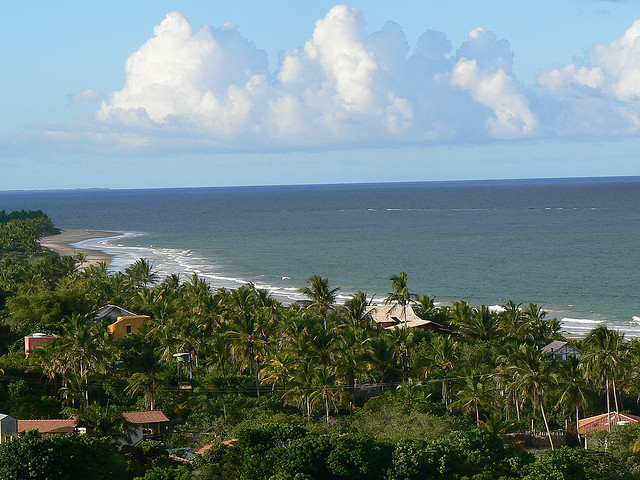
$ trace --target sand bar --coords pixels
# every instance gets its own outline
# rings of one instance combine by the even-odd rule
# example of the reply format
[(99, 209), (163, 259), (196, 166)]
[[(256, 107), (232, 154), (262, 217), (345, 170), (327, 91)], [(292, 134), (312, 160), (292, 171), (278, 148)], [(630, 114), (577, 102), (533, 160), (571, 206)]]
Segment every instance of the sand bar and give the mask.
[(47, 248), (56, 252), (63, 256), (72, 256), (80, 252), (85, 253), (87, 260), (86, 265), (95, 265), (105, 260), (109, 266), (113, 256), (103, 251), (83, 248), (72, 245), (78, 242), (90, 239), (112, 237), (122, 235), (122, 233), (116, 232), (93, 230), (62, 229), (60, 234), (56, 235), (41, 237), (40, 242), (41, 246)]

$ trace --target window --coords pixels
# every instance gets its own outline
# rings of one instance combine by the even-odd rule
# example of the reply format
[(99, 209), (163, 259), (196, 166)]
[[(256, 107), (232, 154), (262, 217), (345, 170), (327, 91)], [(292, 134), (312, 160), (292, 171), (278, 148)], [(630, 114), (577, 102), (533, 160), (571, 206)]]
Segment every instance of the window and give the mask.
[(131, 334), (132, 332), (132, 326), (130, 325), (126, 325), (126, 332), (127, 334)]

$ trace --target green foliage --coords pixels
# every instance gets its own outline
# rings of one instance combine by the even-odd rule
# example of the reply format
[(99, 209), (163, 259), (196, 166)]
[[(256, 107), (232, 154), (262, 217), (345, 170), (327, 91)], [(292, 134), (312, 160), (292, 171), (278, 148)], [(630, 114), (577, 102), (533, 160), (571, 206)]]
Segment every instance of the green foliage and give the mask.
[(358, 435), (382, 441), (395, 443), (402, 439), (424, 440), (430, 441), (439, 439), (460, 427), (454, 418), (430, 412), (441, 410), (440, 404), (433, 405), (423, 398), (414, 396), (410, 397), (403, 396), (400, 391), (396, 392), (389, 392), (369, 400), (362, 409), (355, 413), (349, 425), (349, 431)]
[(26, 294), (10, 298), (6, 301), (9, 312), (9, 316), (6, 321), (14, 330), (24, 334), (33, 333), (29, 331), (32, 325), (36, 323), (43, 323), (48, 324), (60, 321), (64, 315), (61, 303), (58, 297), (54, 292), (43, 290), (32, 295)]
[(257, 448), (261, 449), (278, 448), (285, 448), (291, 445), (292, 442), (307, 435), (307, 430), (301, 426), (285, 423), (276, 423), (256, 428), (245, 426), (237, 429), (236, 435), (238, 438), (238, 444), (246, 448)]
[[(330, 466), (328, 459), (333, 450), (332, 437), (325, 435), (316, 436), (312, 435), (297, 440), (279, 456), (279, 461), (276, 467), (279, 473), (291, 477), (297, 474), (304, 474), (315, 479), (321, 479), (344, 478), (336, 475), (332, 468), (337, 466), (334, 461)], [(364, 464), (362, 468), (367, 468)]]
[(155, 468), (165, 468), (174, 466), (175, 462), (167, 455), (167, 451), (165, 447), (161, 442), (155, 441), (146, 441), (134, 446), (125, 444), (121, 447), (120, 452), (127, 462), (127, 468), (131, 476), (143, 476), (148, 469)]
[(0, 252), (15, 252), (24, 254), (33, 253), (38, 249), (38, 238), (42, 229), (41, 221), (35, 220), (10, 220), (5, 223), (0, 223)]
[(334, 478), (339, 479), (355, 479), (370, 480), (381, 479), (391, 464), (392, 446), (368, 439), (361, 439), (354, 437), (338, 436), (331, 439), (332, 448), (326, 460), (328, 468)]
[(36, 389), (32, 387), (24, 380), (20, 380), (15, 382), (10, 382), (7, 386), (7, 399), (4, 406), (10, 415), (16, 418), (26, 419), (39, 418), (52, 418), (58, 415), (60, 405), (56, 398), (44, 395)]
[(612, 455), (601, 451), (573, 449), (566, 446), (554, 451), (548, 451), (525, 469), (526, 475), (523, 480), (537, 480), (541, 479), (556, 480), (624, 480), (636, 478), (626, 466)]
[(518, 453), (514, 450), (505, 448), (501, 439), (497, 435), (477, 430), (466, 432), (457, 432), (441, 441), (429, 443), (423, 441), (409, 440), (403, 440), (397, 445), (393, 455), (393, 473), (391, 477), (395, 480), (451, 479), (470, 477), (479, 478), (518, 478), (522, 465), (532, 460), (530, 456)]
[(25, 480), (29, 479), (48, 480), (104, 479), (112, 480), (127, 479), (124, 463), (105, 441), (75, 434), (43, 436), (35, 431), (31, 431), (10, 442), (3, 443), (0, 447), (0, 477), (4, 480)]
[(186, 464), (174, 467), (153, 467), (145, 472), (144, 476), (135, 477), (134, 480), (188, 480), (192, 478), (191, 474), (191, 470)]
[(203, 457), (199, 458), (194, 461), (194, 468), (199, 474), (198, 479), (205, 480), (236, 480), (240, 474), (240, 465), (242, 464), (243, 450), (234, 446), (229, 447), (220, 443), (216, 443), (207, 451)]

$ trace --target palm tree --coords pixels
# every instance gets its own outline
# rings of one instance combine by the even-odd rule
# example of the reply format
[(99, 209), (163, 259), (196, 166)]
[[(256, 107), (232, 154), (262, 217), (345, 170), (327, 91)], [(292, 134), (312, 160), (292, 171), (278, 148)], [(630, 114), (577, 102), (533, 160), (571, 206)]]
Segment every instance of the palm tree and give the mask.
[(309, 336), (312, 355), (315, 363), (323, 365), (329, 365), (333, 363), (334, 354), (338, 343), (338, 337), (333, 329), (330, 330), (318, 329), (315, 331), (310, 331)]
[(263, 334), (264, 324), (264, 319), (260, 313), (250, 310), (245, 310), (236, 314), (226, 334), (232, 345), (234, 355), (241, 368), (249, 367), (255, 378), (256, 392), (258, 399), (260, 398), (259, 381), (259, 371), (258, 360), (259, 354), (266, 344)]
[(456, 340), (449, 335), (445, 336), (437, 336), (433, 338), (429, 346), (428, 355), (428, 363), (423, 369), (424, 376), (427, 377), (435, 370), (442, 374), (442, 402), (447, 408), (449, 404), (447, 386), (447, 376), (449, 372), (455, 368), (459, 357), (459, 346)]
[(483, 305), (479, 308), (474, 309), (464, 330), (464, 335), (471, 339), (487, 341), (497, 339), (501, 337), (501, 329), (497, 314), (491, 311), (486, 305)]
[(476, 422), (476, 426), (480, 428), (480, 415), (479, 413), (480, 407), (490, 406), (496, 404), (496, 395), (495, 384), (489, 380), (488, 376), (480, 375), (470, 375), (465, 378), (465, 382), (461, 388), (457, 393), (457, 400), (451, 403), (451, 407), (459, 407), (468, 414), (475, 410)]
[(261, 370), (262, 379), (262, 383), (270, 383), (272, 387), (273, 392), (280, 383), (283, 391), (286, 391), (287, 383), (293, 378), (295, 369), (295, 358), (289, 351), (276, 351), (271, 357), (266, 360), (265, 364)]
[(364, 327), (366, 323), (365, 318), (366, 307), (370, 305), (372, 300), (368, 300), (366, 292), (358, 291), (353, 295), (351, 299), (347, 300), (344, 305), (348, 313), (349, 318), (353, 326), (358, 327)]
[(369, 336), (367, 330), (359, 328), (343, 328), (338, 338), (338, 342), (334, 354), (334, 363), (336, 366), (336, 375), (339, 380), (343, 382), (350, 393), (349, 400), (352, 406), (355, 404), (355, 388), (356, 382), (366, 371), (366, 366), (363, 359), (366, 348), (366, 343)]
[(406, 310), (407, 305), (417, 296), (409, 291), (407, 281), (407, 274), (404, 272), (400, 272), (400, 274), (391, 276), (390, 280), (392, 284), (393, 291), (388, 293), (384, 304), (396, 303), (402, 306), (405, 328), (407, 323)]
[(115, 440), (123, 440), (130, 441), (131, 432), (128, 424), (120, 412), (113, 410), (109, 411), (108, 407), (104, 408), (97, 402), (92, 402), (91, 405), (86, 406), (78, 413), (77, 420), (78, 425), (87, 428), (89, 435), (100, 437), (110, 437)]
[(337, 404), (341, 398), (341, 389), (337, 387), (335, 374), (332, 368), (325, 365), (321, 365), (314, 369), (312, 375), (312, 384), (313, 390), (309, 396), (312, 406), (321, 399), (325, 408), (325, 419), (328, 424), (330, 415), (330, 408), (332, 407), (337, 410)]
[(556, 406), (561, 408), (566, 412), (575, 409), (576, 423), (576, 431), (580, 441), (579, 426), (579, 411), (580, 407), (586, 407), (588, 403), (587, 395), (589, 391), (582, 371), (580, 368), (580, 361), (578, 357), (574, 356), (570, 356), (564, 361), (560, 362), (559, 367), (559, 398)]
[(523, 330), (524, 316), (522, 310), (521, 305), (509, 300), (506, 304), (502, 305), (502, 311), (499, 315), (502, 330), (511, 338), (521, 338), (524, 336), (522, 330)]
[(385, 385), (397, 379), (401, 371), (398, 367), (395, 351), (389, 336), (384, 335), (369, 338), (366, 342), (366, 349), (363, 358), (368, 367), (369, 372), (384, 389)]
[(583, 342), (584, 351), (581, 357), (581, 363), (588, 380), (598, 384), (604, 376), (605, 380), (606, 399), (607, 403), (608, 427), (610, 432), (610, 380), (612, 383), (616, 412), (619, 413), (618, 402), (616, 388), (616, 378), (623, 370), (626, 358), (626, 351), (623, 344), (623, 340), (624, 334), (620, 334), (617, 330), (611, 330), (602, 324), (590, 332)]
[(516, 427), (516, 423), (513, 421), (507, 419), (503, 419), (501, 415), (496, 412), (492, 412), (485, 421), (480, 421), (480, 429), (484, 431), (491, 432), (499, 435), (503, 437), (507, 434), (515, 431)]
[(160, 360), (155, 354), (151, 348), (144, 348), (142, 352), (135, 357), (132, 364), (137, 371), (130, 376), (125, 391), (130, 397), (134, 397), (140, 394), (144, 394), (145, 406), (153, 411), (158, 392), (167, 385), (161, 377), (163, 368)]
[(63, 351), (66, 356), (68, 362), (81, 377), (85, 384), (85, 404), (89, 404), (89, 399), (88, 378), (89, 372), (94, 370), (99, 359), (99, 354), (95, 334), (96, 331), (91, 329), (84, 321), (84, 316), (77, 314), (73, 314), (69, 320), (69, 324), (62, 339)]
[(58, 391), (62, 398), (63, 404), (70, 405), (75, 408), (77, 402), (81, 405), (83, 405), (85, 401), (85, 391), (84, 378), (80, 375), (72, 372), (68, 376), (65, 383)]
[(338, 287), (331, 289), (327, 278), (323, 278), (318, 275), (314, 275), (307, 280), (307, 286), (298, 290), (309, 299), (303, 302), (307, 309), (315, 309), (322, 317), (325, 330), (327, 329), (327, 316), (329, 311), (333, 308), (339, 289)]
[(421, 318), (427, 320), (434, 320), (438, 318), (439, 312), (438, 307), (435, 306), (435, 297), (430, 295), (422, 295), (416, 297), (416, 304), (414, 308), (415, 313)]
[(396, 355), (401, 369), (403, 373), (402, 380), (406, 381), (408, 377), (408, 372), (410, 368), (412, 347), (414, 343), (414, 335), (413, 329), (401, 328), (390, 330), (390, 338), (395, 348)]
[(451, 324), (458, 332), (463, 333), (465, 332), (468, 324), (470, 323), (471, 319), (475, 312), (475, 308), (465, 301), (454, 301), (449, 311), (449, 320)]
[(158, 280), (158, 276), (155, 270), (152, 262), (144, 258), (141, 258), (125, 269), (125, 273), (127, 278), (127, 284), (134, 288), (145, 287), (150, 284), (154, 283)]
[[(515, 362), (511, 369), (513, 376), (515, 385), (523, 397), (531, 400), (534, 413), (539, 404), (552, 451), (554, 447), (544, 408), (544, 400), (543, 396), (546, 389), (557, 383), (557, 376), (553, 368), (553, 364), (551, 360), (544, 357), (540, 352), (530, 345), (524, 344), (520, 346), (515, 358)], [(534, 420), (532, 415), (532, 431)]]

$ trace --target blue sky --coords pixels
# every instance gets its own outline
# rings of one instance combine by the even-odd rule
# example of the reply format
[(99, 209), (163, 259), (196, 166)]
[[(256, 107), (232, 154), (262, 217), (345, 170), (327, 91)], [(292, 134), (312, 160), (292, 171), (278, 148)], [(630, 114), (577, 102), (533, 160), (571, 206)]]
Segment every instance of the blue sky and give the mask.
[(52, 2), (29, 1), (6, 4), (0, 23), (0, 105), (0, 190), (104, 187), (117, 188), (428, 180), (623, 175), (640, 175), (640, 141), (640, 3), (632, 1), (573, 0), (528, 2), (443, 0), (394, 2), (358, 1), (343, 5), (323, 1), (309, 2), (170, 2), (166, 1)]

